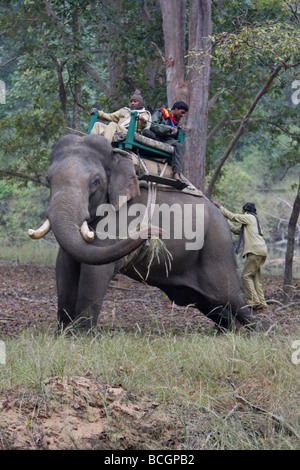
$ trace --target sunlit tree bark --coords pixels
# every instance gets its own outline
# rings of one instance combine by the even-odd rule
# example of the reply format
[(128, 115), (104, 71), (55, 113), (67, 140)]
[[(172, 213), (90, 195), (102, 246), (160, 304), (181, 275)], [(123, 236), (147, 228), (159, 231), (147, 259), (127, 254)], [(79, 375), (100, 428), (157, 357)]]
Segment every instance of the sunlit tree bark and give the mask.
[(175, 101), (180, 100), (186, 101), (189, 106), (187, 125), (188, 130), (186, 134), (185, 149), (184, 172), (188, 179), (196, 186), (204, 190), (205, 186), (205, 167), (209, 84), (210, 71), (211, 23), (211, 0), (191, 0), (189, 9), (188, 40), (188, 52), (185, 46), (186, 38), (187, 4), (186, 0), (160, 0), (163, 20), (163, 27), (166, 59), (165, 57), (168, 105), (172, 106)]

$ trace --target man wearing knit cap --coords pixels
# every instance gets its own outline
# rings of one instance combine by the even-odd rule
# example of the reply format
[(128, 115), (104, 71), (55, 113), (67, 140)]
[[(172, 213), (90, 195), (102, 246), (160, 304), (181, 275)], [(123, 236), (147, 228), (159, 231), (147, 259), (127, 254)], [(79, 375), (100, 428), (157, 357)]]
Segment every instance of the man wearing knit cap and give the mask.
[[(113, 141), (113, 137), (116, 132), (124, 132), (128, 128), (131, 116), (131, 111), (135, 111), (138, 113), (138, 117), (136, 127), (136, 132), (141, 133), (145, 129), (150, 127), (151, 119), (151, 113), (144, 108), (143, 99), (140, 91), (136, 90), (130, 99), (130, 108), (124, 107), (113, 113), (107, 113), (98, 110), (98, 118), (102, 119), (109, 122), (109, 124), (105, 124), (101, 122), (96, 122), (92, 129), (91, 134), (99, 134), (104, 136), (110, 143)], [(97, 109), (93, 107), (90, 112), (91, 113)]]

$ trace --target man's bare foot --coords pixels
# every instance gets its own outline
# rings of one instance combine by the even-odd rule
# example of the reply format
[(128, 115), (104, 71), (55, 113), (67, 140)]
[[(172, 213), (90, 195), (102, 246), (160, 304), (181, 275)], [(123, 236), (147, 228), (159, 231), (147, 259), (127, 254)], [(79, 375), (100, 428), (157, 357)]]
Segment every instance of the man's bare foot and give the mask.
[(181, 182), (181, 179), (179, 173), (174, 173), (174, 179), (180, 182)]

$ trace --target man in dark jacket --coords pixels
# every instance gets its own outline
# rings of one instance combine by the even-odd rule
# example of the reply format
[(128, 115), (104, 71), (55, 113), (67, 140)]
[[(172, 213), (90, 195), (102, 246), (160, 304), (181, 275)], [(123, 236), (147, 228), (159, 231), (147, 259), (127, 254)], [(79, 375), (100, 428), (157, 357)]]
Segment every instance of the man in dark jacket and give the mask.
[(159, 108), (156, 110), (152, 116), (152, 120), (150, 130), (143, 131), (143, 135), (163, 142), (172, 145), (174, 148), (174, 152), (172, 158), (172, 166), (174, 177), (177, 181), (181, 181), (180, 175), (183, 156), (183, 145), (178, 140), (178, 131), (180, 127), (184, 130), (186, 130), (185, 126), (179, 126), (180, 119), (188, 113), (188, 106), (184, 101), (179, 101), (174, 103), (171, 109)]

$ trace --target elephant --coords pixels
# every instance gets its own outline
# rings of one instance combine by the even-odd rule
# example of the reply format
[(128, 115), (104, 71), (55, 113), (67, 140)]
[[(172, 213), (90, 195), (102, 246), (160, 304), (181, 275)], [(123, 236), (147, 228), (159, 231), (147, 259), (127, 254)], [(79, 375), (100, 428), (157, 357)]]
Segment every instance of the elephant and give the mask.
[[(105, 294), (111, 279), (119, 272), (131, 278), (159, 288), (179, 306), (193, 305), (216, 324), (219, 329), (238, 329), (244, 326), (251, 328), (260, 322), (256, 312), (247, 306), (243, 294), (240, 274), (236, 263), (231, 234), (227, 221), (217, 207), (204, 196), (198, 197), (188, 192), (173, 190), (166, 191), (156, 184), (156, 206), (193, 209), (189, 214), (195, 228), (195, 217), (199, 214), (201, 224), (196, 229), (203, 234), (199, 243), (187, 245), (188, 239), (184, 236), (175, 236), (175, 227), (171, 227), (169, 235), (163, 239), (164, 228), (161, 223), (162, 218), (160, 213), (155, 225), (150, 222), (143, 227), (141, 223), (132, 234), (120, 237), (120, 232), (124, 229), (118, 216), (125, 206), (128, 217), (127, 223), (135, 226), (134, 211), (132, 216), (129, 211), (135, 207), (149, 207), (149, 190), (146, 183), (139, 183), (132, 160), (126, 152), (113, 147), (105, 138), (99, 135), (78, 136), (72, 134), (61, 137), (54, 145), (46, 178), (50, 187), (50, 197), (46, 221), (40, 229), (29, 231), (31, 238), (40, 238), (52, 229), (59, 245), (56, 266), (58, 328), (64, 329), (75, 324), (86, 330), (95, 329)], [(107, 214), (98, 210), (102, 208), (111, 207), (116, 217), (117, 236), (106, 238), (99, 236), (99, 225), (103, 228)], [(151, 247), (151, 241), (160, 243), (160, 256)], [(183, 224), (183, 211), (178, 225)]]

